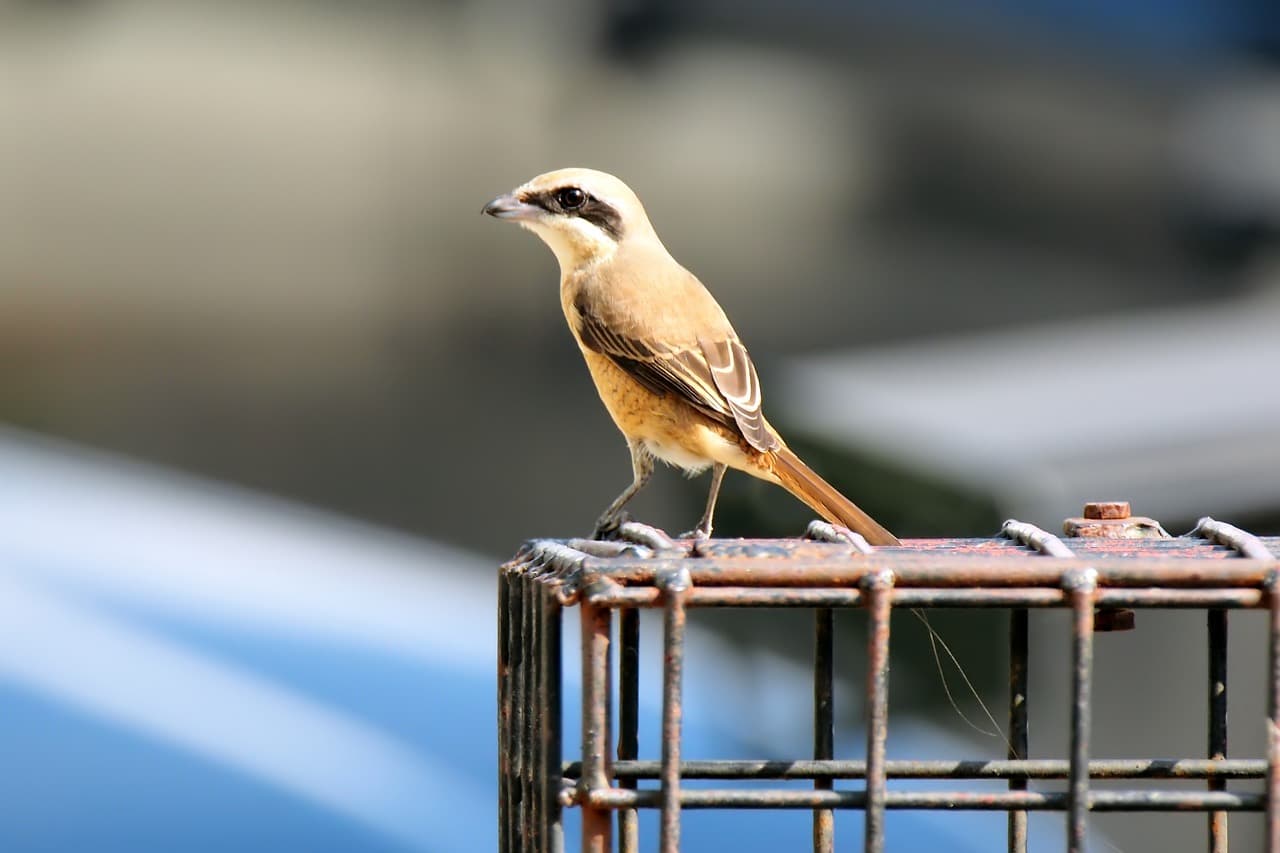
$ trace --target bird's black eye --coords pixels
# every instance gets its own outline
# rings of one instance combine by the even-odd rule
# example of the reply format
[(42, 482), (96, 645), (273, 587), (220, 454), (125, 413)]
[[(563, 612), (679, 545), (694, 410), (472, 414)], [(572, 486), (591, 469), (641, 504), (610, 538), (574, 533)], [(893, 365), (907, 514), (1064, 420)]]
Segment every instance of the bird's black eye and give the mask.
[(581, 207), (587, 201), (587, 196), (584, 191), (576, 187), (567, 187), (557, 191), (556, 198), (557, 202), (566, 210), (575, 210)]

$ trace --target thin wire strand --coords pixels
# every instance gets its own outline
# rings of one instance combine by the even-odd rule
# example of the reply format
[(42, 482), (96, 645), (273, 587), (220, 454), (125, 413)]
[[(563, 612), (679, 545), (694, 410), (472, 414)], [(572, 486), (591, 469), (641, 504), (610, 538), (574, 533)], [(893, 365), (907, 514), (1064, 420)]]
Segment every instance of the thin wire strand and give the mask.
[[(932, 652), (944, 692), (953, 710), (965, 724), (975, 731), (987, 737), (998, 737), (1003, 740), (1010, 753), (1017, 753), (967, 675), (965, 670), (946, 642), (931, 624), (923, 610), (912, 607), (911, 611), (924, 625), (928, 633)], [(939, 644), (953, 664), (969, 691), (987, 719), (991, 723), (992, 729), (988, 730), (972, 721), (961, 709), (951, 691), (938, 650)]]

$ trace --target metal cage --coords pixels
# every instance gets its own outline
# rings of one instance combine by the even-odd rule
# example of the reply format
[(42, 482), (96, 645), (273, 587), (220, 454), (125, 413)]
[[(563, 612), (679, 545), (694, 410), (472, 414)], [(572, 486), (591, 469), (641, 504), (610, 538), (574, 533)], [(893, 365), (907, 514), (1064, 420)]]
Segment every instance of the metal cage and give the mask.
[[(814, 851), (834, 849), (834, 809), (864, 809), (865, 850), (883, 850), (886, 809), (1007, 811), (1009, 851), (1026, 851), (1028, 810), (1064, 811), (1068, 850), (1083, 851), (1089, 811), (1195, 811), (1207, 813), (1207, 849), (1225, 852), (1230, 811), (1266, 811), (1267, 851), (1280, 851), (1280, 537), (1264, 539), (1207, 518), (1188, 537), (1170, 537), (1156, 524), (1100, 504), (1066, 524), (1071, 544), (1036, 527), (1011, 520), (996, 539), (912, 540), (899, 547), (872, 548), (854, 533), (815, 521), (804, 540), (673, 541), (651, 527), (627, 523), (618, 542), (534, 540), (502, 568), (499, 590), (499, 818), (501, 851), (560, 851), (564, 845), (562, 809), (582, 809), (582, 851), (612, 851), (638, 851), (638, 809), (660, 809), (660, 850), (677, 851), (683, 808), (812, 810)], [(681, 760), (683, 636), (688, 608), (812, 608), (815, 612), (813, 754), (788, 761)], [(1009, 610), (1008, 760), (895, 761), (887, 757), (890, 615), (894, 608), (997, 608)], [(1132, 627), (1132, 608), (1203, 608), (1208, 624), (1208, 747), (1205, 755), (1149, 760), (1097, 760), (1089, 756), (1094, 631)], [(1071, 723), (1068, 755), (1055, 758), (1028, 757), (1028, 608), (1065, 608), (1071, 610)], [(1227, 759), (1227, 611), (1240, 608), (1269, 609), (1268, 749), (1265, 758)], [(834, 760), (832, 609), (861, 608), (867, 612), (866, 761)], [(639, 608), (663, 610), (661, 760), (637, 761)], [(565, 608), (577, 608), (581, 622), (582, 714), (580, 753), (564, 761), (561, 725), (561, 623)], [(812, 789), (684, 788), (682, 779), (812, 780)], [(1091, 789), (1091, 780), (1203, 779), (1205, 790)], [(887, 780), (898, 778), (956, 780), (955, 791), (887, 790)], [(1232, 779), (1266, 779), (1266, 794), (1227, 791)], [(959, 782), (1007, 779), (1007, 791), (963, 790)], [(1066, 779), (1066, 792), (1029, 791), (1028, 780)], [(618, 653), (616, 692), (611, 652), (616, 612)], [(839, 779), (865, 780), (859, 789), (835, 789)], [(659, 780), (656, 790), (637, 787), (644, 779)], [(618, 726), (616, 743), (612, 731), (615, 700)]]

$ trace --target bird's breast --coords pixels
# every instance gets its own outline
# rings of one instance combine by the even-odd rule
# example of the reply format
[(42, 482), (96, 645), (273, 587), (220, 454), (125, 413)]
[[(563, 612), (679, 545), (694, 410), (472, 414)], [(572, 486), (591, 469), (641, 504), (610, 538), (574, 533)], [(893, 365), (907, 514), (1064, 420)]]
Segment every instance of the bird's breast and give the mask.
[(673, 393), (657, 393), (638, 382), (609, 358), (579, 344), (601, 399), (618, 428), (630, 442), (638, 443), (657, 459), (693, 474), (703, 471), (715, 461), (760, 476), (759, 465), (745, 452), (736, 436), (728, 429), (713, 422)]

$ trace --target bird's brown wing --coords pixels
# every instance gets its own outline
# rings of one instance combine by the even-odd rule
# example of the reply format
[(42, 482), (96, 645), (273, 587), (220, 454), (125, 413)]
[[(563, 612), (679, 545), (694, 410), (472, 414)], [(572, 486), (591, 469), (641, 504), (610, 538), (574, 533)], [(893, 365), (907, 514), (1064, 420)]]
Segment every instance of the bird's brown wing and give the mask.
[(781, 446), (781, 442), (764, 421), (761, 411), (761, 396), (758, 376), (746, 350), (736, 338), (713, 340), (700, 339), (695, 346), (679, 347), (623, 334), (611, 328), (580, 301), (575, 306), (580, 319), (579, 336), (586, 347), (607, 357), (650, 390), (660, 394), (674, 393), (701, 413), (726, 426), (737, 429), (750, 446), (760, 451), (769, 451)]
[(748, 352), (736, 338), (713, 340), (699, 339), (700, 362), (708, 367), (715, 386), (729, 406), (738, 427), (749, 444), (758, 450), (767, 451), (781, 446), (781, 442), (765, 421), (762, 414), (760, 382)]

